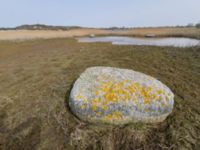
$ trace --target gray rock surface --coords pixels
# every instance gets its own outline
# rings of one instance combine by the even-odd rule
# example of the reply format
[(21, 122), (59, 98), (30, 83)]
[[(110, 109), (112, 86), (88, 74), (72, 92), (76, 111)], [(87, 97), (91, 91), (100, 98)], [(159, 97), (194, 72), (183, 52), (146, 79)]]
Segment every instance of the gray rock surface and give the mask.
[(107, 67), (92, 67), (85, 70), (75, 82), (70, 95), (69, 101), (69, 105), (73, 113), (78, 117), (83, 120), (91, 122), (95, 122), (112, 124), (119, 125), (136, 122), (152, 123), (157, 122), (162, 122), (171, 112), (173, 108), (174, 100), (174, 95), (168, 87), (159, 81), (152, 77), (136, 71), (126, 69), (122, 69)]

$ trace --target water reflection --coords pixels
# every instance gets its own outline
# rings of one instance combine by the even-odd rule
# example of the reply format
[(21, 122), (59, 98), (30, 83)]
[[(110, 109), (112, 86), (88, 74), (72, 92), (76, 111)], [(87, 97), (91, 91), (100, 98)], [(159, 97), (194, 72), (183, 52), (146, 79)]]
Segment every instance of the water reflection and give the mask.
[(189, 38), (176, 38), (172, 37), (166, 38), (144, 38), (130, 37), (110, 36), (107, 36), (103, 37), (84, 37), (78, 38), (78, 41), (81, 42), (110, 42), (115, 45), (144, 45), (161, 46), (168, 46), (181, 47), (185, 47), (200, 46), (200, 40), (193, 39)]

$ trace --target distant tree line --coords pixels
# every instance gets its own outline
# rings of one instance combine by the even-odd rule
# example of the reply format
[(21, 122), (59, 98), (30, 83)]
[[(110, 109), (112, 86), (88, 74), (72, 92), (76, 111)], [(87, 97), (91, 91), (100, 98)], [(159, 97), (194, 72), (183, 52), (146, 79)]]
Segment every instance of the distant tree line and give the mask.
[(79, 29), (83, 27), (75, 26), (54, 26), (50, 25), (38, 24), (34, 24), (32, 25), (23, 25), (12, 28), (0, 28), (0, 30), (66, 30), (75, 29)]
[[(12, 28), (5, 28), (7, 27), (0, 28), (0, 30), (64, 30), (77, 29), (84, 28), (86, 27), (74, 26), (55, 26), (40, 24), (35, 24), (31, 25), (23, 25)], [(102, 28), (100, 29), (111, 30), (122, 30), (138, 28), (156, 28), (154, 27), (127, 27), (121, 26), (123, 27), (116, 27)], [(185, 25), (170, 26), (166, 26), (160, 27), (158, 28), (171, 27), (169, 28), (178, 27), (178, 28), (193, 27), (200, 28), (200, 22), (196, 24), (190, 23), (189, 24), (184, 26)]]
[(198, 28), (200, 28), (200, 23), (197, 23), (196, 26)]
[(190, 23), (185, 27), (193, 27), (200, 28), (200, 22), (196, 24)]

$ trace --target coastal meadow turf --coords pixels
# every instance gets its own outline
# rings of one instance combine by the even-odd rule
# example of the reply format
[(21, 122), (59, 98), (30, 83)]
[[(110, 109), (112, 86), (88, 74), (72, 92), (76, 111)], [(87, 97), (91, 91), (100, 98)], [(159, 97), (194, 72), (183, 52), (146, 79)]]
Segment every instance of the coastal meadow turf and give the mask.
[[(114, 45), (107, 43), (78, 43), (74, 38), (60, 38), (55, 39), (20, 41), (0, 41), (0, 149), (86, 149), (145, 149), (149, 150), (158, 149), (199, 149), (200, 145), (200, 80), (200, 47), (184, 48), (143, 46), (126, 46)], [(172, 90), (175, 95), (175, 103), (173, 112), (164, 122), (156, 124), (144, 124), (138, 123), (121, 127), (91, 124), (80, 120), (73, 115), (68, 106), (68, 100), (70, 91), (74, 82), (85, 69), (93, 66), (105, 66), (132, 69), (152, 76), (163, 82)]]

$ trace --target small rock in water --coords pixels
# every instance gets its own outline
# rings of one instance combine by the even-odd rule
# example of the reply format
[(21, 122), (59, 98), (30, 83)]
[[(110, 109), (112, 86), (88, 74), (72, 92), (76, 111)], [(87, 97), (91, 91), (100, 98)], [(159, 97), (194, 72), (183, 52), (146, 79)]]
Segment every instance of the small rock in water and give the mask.
[(83, 72), (74, 84), (73, 88), (70, 94), (69, 105), (73, 113), (78, 117), (83, 120), (90, 122), (97, 123), (106, 123), (110, 124), (121, 125), (129, 123), (139, 122), (150, 123), (161, 122), (172, 112), (174, 101), (174, 95), (168, 87), (159, 81), (152, 77), (136, 71), (125, 69), (121, 69), (109, 67), (92, 67)]

